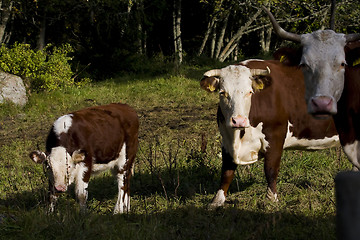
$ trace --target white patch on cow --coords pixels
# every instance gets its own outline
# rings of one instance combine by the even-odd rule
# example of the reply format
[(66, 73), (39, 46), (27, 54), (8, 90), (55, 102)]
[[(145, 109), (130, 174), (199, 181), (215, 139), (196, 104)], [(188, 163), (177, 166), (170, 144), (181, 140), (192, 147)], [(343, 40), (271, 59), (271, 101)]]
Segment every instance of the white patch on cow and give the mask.
[(55, 188), (66, 190), (68, 186), (71, 182), (71, 176), (67, 173), (71, 170), (67, 168), (71, 166), (71, 157), (63, 146), (59, 146), (51, 149), (51, 153), (48, 157), (48, 162), (51, 168), (53, 174), (54, 180), (54, 184)]
[(81, 210), (85, 210), (86, 208), (86, 203), (88, 196), (88, 189), (87, 191), (88, 186), (88, 182), (84, 182), (83, 178), (86, 171), (87, 173), (88, 169), (85, 165), (86, 164), (82, 162), (77, 164), (76, 165), (76, 169), (73, 173), (73, 177), (75, 180), (75, 193), (77, 198), (80, 205)]
[(320, 30), (310, 33), (301, 35), (301, 44), (303, 47), (303, 52), (301, 62), (305, 83), (306, 89), (305, 98), (308, 103), (309, 112), (312, 112), (311, 98), (318, 96), (326, 96), (334, 99), (332, 108), (336, 108), (336, 103), (340, 98), (344, 85), (344, 69), (341, 65), (345, 63), (345, 55), (344, 48), (346, 43), (345, 34), (337, 33), (331, 30)]
[(351, 144), (345, 144), (347, 145), (343, 146), (343, 149), (350, 161), (356, 168), (360, 169), (360, 161), (359, 163), (360, 155), (360, 142), (356, 140)]
[(67, 133), (72, 124), (72, 119), (73, 115), (72, 114), (69, 114), (62, 116), (57, 119), (54, 123), (53, 125), (55, 134), (58, 136), (60, 136), (61, 133)]
[(220, 87), (219, 91), (220, 97), (219, 105), (225, 118), (225, 122), (228, 127), (233, 127), (232, 118), (241, 118), (246, 119), (246, 127), (250, 126), (248, 119), (249, 114), (251, 105), (251, 97), (253, 92), (252, 83), (252, 75), (249, 68), (239, 65), (231, 65), (221, 69)]
[(330, 137), (326, 137), (323, 139), (299, 139), (294, 136), (293, 137), (293, 132), (290, 131), (290, 127), (292, 127), (292, 123), (288, 122), (288, 129), (286, 137), (284, 143), (283, 147), (284, 149), (305, 150), (317, 150), (326, 149), (328, 148), (340, 146), (339, 136), (337, 135), (334, 136), (329, 138)]
[[(128, 173), (125, 171), (122, 173), (118, 172), (117, 174), (118, 190), (118, 196), (116, 204), (115, 203), (114, 214), (115, 214), (127, 212), (130, 210), (130, 198), (127, 193), (126, 194), (123, 188), (124, 186), (124, 176)], [(118, 157), (117, 162), (117, 166), (118, 170), (122, 170), (124, 167), (126, 163), (126, 145), (125, 142)]]
[(267, 147), (269, 146), (268, 142), (265, 140), (265, 136), (262, 131), (263, 123), (259, 123), (256, 127), (249, 127), (244, 129), (245, 132), (241, 139), (240, 136), (241, 134), (240, 129), (235, 129), (227, 127), (220, 123), (219, 127), (222, 137), (222, 145), (225, 149), (233, 158), (234, 163), (242, 165), (250, 164), (256, 162), (258, 159), (258, 152), (260, 151), (265, 152)]
[(215, 196), (212, 201), (210, 205), (209, 204), (209, 208), (214, 208), (219, 207), (224, 205), (226, 199), (224, 191), (221, 189), (220, 189)]

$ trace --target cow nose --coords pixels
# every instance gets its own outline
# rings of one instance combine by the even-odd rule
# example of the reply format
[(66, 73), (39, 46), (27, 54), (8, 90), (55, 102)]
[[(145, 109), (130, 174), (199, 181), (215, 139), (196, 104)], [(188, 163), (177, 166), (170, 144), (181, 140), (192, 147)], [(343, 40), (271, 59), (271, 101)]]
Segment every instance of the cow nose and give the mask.
[(56, 185), (55, 187), (56, 191), (61, 192), (65, 192), (67, 190), (65, 185)]
[(248, 127), (248, 121), (246, 117), (240, 116), (235, 116), (237, 117), (232, 117), (231, 120), (231, 127), (236, 128), (243, 128)]
[(333, 99), (331, 97), (325, 96), (319, 96), (311, 99), (312, 109), (313, 109), (312, 113), (315, 114), (334, 114), (336, 113), (336, 109), (334, 109)]

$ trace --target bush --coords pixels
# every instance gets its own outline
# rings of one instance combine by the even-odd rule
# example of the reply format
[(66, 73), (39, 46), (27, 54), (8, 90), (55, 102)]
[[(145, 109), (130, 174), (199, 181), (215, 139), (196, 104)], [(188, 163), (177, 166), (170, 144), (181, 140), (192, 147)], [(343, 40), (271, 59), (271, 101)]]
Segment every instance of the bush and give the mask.
[(74, 51), (68, 43), (60, 47), (55, 47), (48, 45), (42, 50), (34, 50), (30, 48), (30, 45), (17, 43), (11, 48), (7, 48), (4, 44), (0, 48), (0, 69), (5, 72), (18, 75), (29, 80), (31, 89), (37, 91), (44, 90), (49, 91), (69, 86), (82, 84), (79, 82), (75, 84), (71, 67), (69, 62), (72, 58), (68, 55)]

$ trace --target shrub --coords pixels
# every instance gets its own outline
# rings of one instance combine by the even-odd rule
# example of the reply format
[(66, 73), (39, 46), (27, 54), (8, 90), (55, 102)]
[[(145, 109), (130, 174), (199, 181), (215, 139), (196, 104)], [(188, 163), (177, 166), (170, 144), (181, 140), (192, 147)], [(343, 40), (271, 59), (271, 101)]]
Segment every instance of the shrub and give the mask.
[[(73, 74), (69, 61), (72, 59), (69, 55), (74, 51), (68, 43), (60, 47), (53, 47), (52, 45), (48, 45), (42, 50), (34, 50), (30, 48), (30, 45), (17, 43), (12, 47), (8, 49), (4, 44), (0, 48), (0, 69), (5, 72), (18, 75), (29, 80), (31, 89), (37, 91), (44, 90), (49, 91), (69, 86), (75, 85), (74, 79), (72, 78)], [(81, 81), (75, 84), (77, 85), (81, 85)]]

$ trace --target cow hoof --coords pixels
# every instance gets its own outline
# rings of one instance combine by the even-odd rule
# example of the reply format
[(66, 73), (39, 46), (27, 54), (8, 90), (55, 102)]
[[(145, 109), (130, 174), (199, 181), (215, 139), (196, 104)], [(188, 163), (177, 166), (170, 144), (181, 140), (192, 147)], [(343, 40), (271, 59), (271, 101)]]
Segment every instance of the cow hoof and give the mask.
[(220, 207), (222, 207), (224, 205), (225, 201), (226, 200), (225, 195), (223, 190), (218, 190), (217, 194), (215, 196), (212, 201), (209, 205), (208, 208), (210, 209), (214, 209)]
[(266, 198), (273, 202), (279, 202), (279, 200), (277, 194), (278, 193), (273, 193), (271, 189), (268, 187), (267, 190)]

